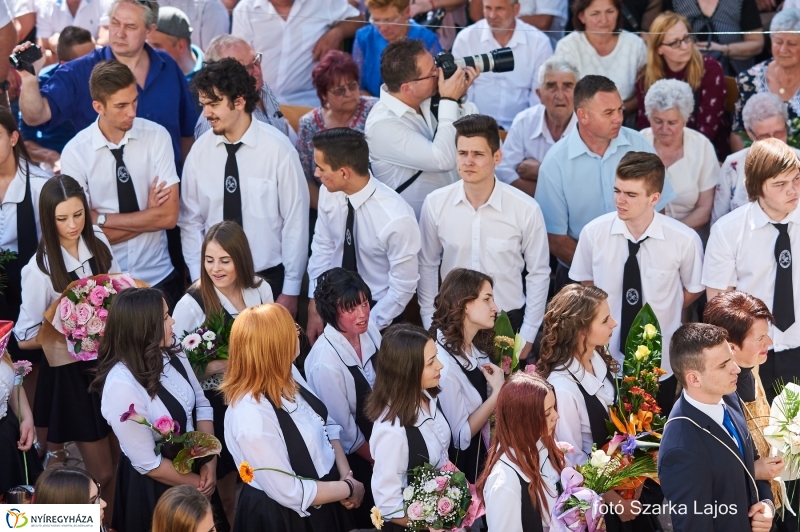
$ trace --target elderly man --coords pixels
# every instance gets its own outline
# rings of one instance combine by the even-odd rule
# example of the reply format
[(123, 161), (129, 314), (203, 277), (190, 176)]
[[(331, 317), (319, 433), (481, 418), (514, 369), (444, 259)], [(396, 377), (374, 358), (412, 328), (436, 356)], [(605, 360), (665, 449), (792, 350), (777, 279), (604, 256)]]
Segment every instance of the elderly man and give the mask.
[[(252, 47), (243, 39), (230, 35), (221, 35), (214, 39), (206, 50), (206, 61), (218, 61), (224, 58), (234, 58), (243, 65), (254, 79), (256, 88), (260, 97), (252, 117), (258, 121), (270, 124), (289, 137), (294, 145), (296, 138), (295, 133), (281, 113), (277, 99), (270, 87), (264, 82), (261, 64), (261, 53), (255, 53)], [(201, 113), (195, 127), (195, 139), (199, 137), (211, 128), (206, 118)]]
[(520, 8), (518, 0), (483, 0), (484, 18), (461, 31), (456, 38), (452, 50), (453, 56), (460, 57), (487, 53), (498, 48), (507, 47), (512, 49), (515, 61), (514, 70), (510, 72), (497, 73), (485, 72), (468, 90), (468, 99), (478, 107), (481, 113), (495, 118), (501, 127), (508, 129), (519, 112), (539, 103), (536, 90), (538, 69), (553, 53), (550, 41), (543, 32), (517, 18)]
[(549, 149), (559, 140), (571, 133), (577, 121), (573, 106), (573, 92), (579, 76), (577, 68), (563, 59), (551, 57), (539, 69), (536, 92), (542, 102), (523, 111), (514, 119), (503, 147), (503, 159), (496, 169), (497, 178), (534, 196), (541, 163)]
[(179, 9), (172, 7), (163, 7), (159, 9), (156, 30), (148, 37), (147, 41), (153, 48), (161, 50), (167, 53), (175, 60), (189, 82), (203, 65), (203, 54), (201, 49), (191, 43), (193, 29), (186, 14)]
[(164, 0), (163, 5), (179, 9), (188, 17), (192, 30), (191, 43), (202, 50), (206, 50), (214, 38), (220, 35), (224, 35), (230, 33), (230, 17), (224, 4), (219, 0)]
[(361, 25), (359, 11), (345, 0), (241, 0), (234, 9), (233, 16), (232, 34), (239, 36), (249, 43), (257, 53), (261, 54), (269, 67), (265, 72), (266, 80), (273, 89), (281, 103), (317, 107), (319, 100), (311, 78), (312, 70), (321, 57), (330, 49), (339, 49), (344, 39), (352, 37)]

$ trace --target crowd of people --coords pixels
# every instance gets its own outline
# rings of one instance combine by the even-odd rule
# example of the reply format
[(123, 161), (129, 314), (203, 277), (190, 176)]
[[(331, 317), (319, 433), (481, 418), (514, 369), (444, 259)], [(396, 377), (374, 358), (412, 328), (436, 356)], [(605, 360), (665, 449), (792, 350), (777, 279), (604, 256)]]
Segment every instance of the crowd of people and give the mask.
[[(664, 526), (641, 505), (688, 507), (669, 516), (674, 531), (796, 531), (800, 486), (779, 479), (786, 462), (773, 452), (763, 432), (778, 385), (800, 377), (800, 278), (794, 283), (792, 246), (800, 247), (800, 10), (789, 0), (776, 12), (771, 0), (546, 0), (165, 0), (0, 0), (0, 56), (14, 54), (17, 69), (0, 60), (0, 259), (3, 278), (0, 319), (15, 322), (0, 375), (0, 501), (31, 493), (35, 504), (100, 504), (103, 523), (116, 532), (302, 531), (335, 532), (363, 529), (405, 530), (404, 494), (416, 466), (454, 464), (476, 488), (486, 512), (472, 530), (521, 532), (559, 530), (552, 516), (564, 467), (581, 465), (606, 441), (628, 334), (639, 310), (648, 303), (660, 322), (664, 345), (657, 405), (669, 419), (658, 457), (659, 478), (631, 500), (612, 490), (602, 494), (607, 530), (651, 532)], [(115, 294), (95, 356), (67, 363), (52, 356), (48, 313), (71, 283), (94, 275), (127, 273), (140, 285)], [(222, 451), (179, 473), (160, 435), (129, 419), (134, 414), (151, 421), (167, 416), (181, 429), (215, 435)], [(179, 339), (219, 317), (230, 327), (228, 358), (193, 367)], [(502, 310), (521, 340), (519, 373), (497, 364), (494, 323)], [(514, 70), (498, 73), (466, 63), (446, 72), (440, 52), (469, 57), (502, 48), (513, 51)], [(80, 453), (82, 469), (63, 465), (71, 441)], [(31, 361), (31, 373), (19, 382), (12, 363)], [(725, 514), (693, 511), (708, 505), (738, 508)]]

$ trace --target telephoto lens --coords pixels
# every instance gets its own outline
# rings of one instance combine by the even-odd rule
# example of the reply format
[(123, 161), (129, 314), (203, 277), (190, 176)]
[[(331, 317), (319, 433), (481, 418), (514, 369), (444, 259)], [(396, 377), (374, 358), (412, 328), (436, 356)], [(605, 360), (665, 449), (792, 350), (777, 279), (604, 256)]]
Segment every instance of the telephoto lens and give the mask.
[(494, 50), (488, 53), (475, 55), (457, 59), (450, 53), (446, 52), (442, 52), (435, 57), (435, 64), (442, 69), (446, 79), (451, 77), (459, 65), (463, 68), (473, 67), (480, 72), (495, 72), (497, 73), (514, 71), (514, 58), (512, 49), (506, 47)]

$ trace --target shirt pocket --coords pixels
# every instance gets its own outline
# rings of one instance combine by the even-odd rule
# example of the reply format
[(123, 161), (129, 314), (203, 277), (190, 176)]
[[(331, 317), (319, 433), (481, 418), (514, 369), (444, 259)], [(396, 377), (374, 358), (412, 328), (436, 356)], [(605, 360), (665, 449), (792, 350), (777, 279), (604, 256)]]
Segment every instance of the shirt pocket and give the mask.
[(505, 271), (515, 263), (515, 256), (518, 252), (519, 246), (514, 238), (497, 238), (487, 237), (485, 242), (486, 252), (481, 254), (486, 263), (484, 265), (487, 269), (487, 274), (497, 277), (507, 272)]
[(679, 273), (677, 269), (671, 270), (664, 270), (648, 267), (645, 271), (644, 275), (647, 281), (645, 289), (645, 295), (649, 301), (658, 298), (669, 297)]
[(247, 206), (249, 216), (260, 219), (274, 218), (279, 216), (279, 209), (277, 201), (277, 180), (261, 177), (256, 177), (252, 178), (245, 178), (245, 185), (241, 193), (246, 194), (246, 198), (242, 203)]

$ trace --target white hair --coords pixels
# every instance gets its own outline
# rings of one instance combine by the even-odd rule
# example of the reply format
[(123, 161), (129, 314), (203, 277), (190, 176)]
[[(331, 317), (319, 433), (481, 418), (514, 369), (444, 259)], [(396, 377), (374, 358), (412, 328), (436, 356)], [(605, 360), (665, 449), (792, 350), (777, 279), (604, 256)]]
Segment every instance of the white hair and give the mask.
[(772, 20), (770, 27), (771, 33), (794, 31), (800, 30), (800, 9), (793, 8), (791, 9), (784, 9), (776, 14)]
[(745, 129), (752, 131), (752, 129), (756, 124), (774, 116), (780, 116), (785, 124), (789, 119), (788, 112), (786, 105), (777, 95), (769, 92), (764, 92), (753, 95), (749, 98), (742, 109), (742, 119)]
[(686, 82), (674, 79), (661, 79), (653, 84), (649, 89), (644, 100), (646, 114), (649, 119), (653, 112), (664, 112), (673, 108), (677, 109), (684, 120), (687, 122), (694, 109), (694, 97), (690, 85)]
[(204, 53), (204, 58), (206, 62), (218, 61), (227, 56), (224, 54), (229, 50), (237, 46), (243, 46), (250, 47), (248, 42), (236, 36), (227, 34), (223, 34), (212, 39)]
[(538, 71), (538, 84), (541, 85), (544, 83), (544, 79), (547, 74), (553, 72), (561, 72), (573, 74), (576, 82), (580, 80), (580, 76), (578, 68), (568, 61), (554, 56), (552, 56), (544, 62), (540, 67)]
[(123, 3), (131, 4), (142, 8), (143, 10), (142, 17), (147, 28), (157, 25), (159, 5), (156, 0), (114, 0), (108, 11), (109, 15), (113, 14), (117, 6)]

